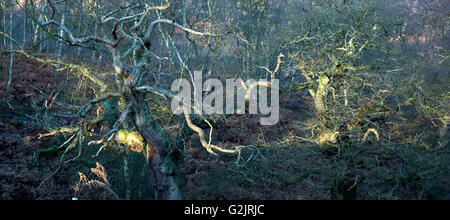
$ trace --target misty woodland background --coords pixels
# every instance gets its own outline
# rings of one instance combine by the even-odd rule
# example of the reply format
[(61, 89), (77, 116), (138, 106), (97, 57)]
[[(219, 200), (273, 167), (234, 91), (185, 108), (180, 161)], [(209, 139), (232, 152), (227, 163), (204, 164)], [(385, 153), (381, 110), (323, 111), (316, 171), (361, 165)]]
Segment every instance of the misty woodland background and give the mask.
[[(402, 199), (421, 200), (450, 199), (449, 98), (449, 0), (171, 0), (1, 0), (0, 10), (0, 199), (195, 199), (275, 199), (279, 200), (342, 199)], [(202, 71), (203, 78), (232, 79), (280, 79), (280, 122), (273, 126), (260, 126), (260, 115), (172, 115), (170, 84), (180, 77), (190, 80), (194, 71)]]

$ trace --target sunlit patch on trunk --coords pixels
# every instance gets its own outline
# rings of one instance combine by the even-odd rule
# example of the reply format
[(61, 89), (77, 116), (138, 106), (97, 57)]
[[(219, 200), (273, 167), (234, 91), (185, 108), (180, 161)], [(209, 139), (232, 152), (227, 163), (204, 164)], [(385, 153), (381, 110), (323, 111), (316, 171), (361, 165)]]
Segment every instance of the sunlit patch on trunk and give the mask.
[(124, 145), (131, 150), (137, 153), (143, 153), (144, 151), (144, 139), (139, 132), (135, 131), (119, 130), (119, 142)]

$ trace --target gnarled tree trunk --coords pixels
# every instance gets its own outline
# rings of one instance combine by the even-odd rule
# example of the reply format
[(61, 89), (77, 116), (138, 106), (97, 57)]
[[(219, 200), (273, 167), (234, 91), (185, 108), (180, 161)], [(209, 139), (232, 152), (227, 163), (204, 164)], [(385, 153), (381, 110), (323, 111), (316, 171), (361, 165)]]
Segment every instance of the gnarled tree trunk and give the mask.
[(155, 199), (160, 200), (182, 200), (181, 187), (178, 180), (179, 178), (176, 165), (171, 158), (172, 146), (163, 130), (154, 119), (152, 115), (145, 99), (147, 93), (145, 92), (135, 90), (138, 82), (145, 70), (139, 67), (135, 67), (132, 72), (128, 77), (124, 77), (124, 84), (123, 91), (126, 102), (132, 105), (132, 108), (130, 112), (130, 118), (133, 122), (137, 130), (142, 136), (146, 143), (146, 154), (148, 166), (152, 173), (152, 181), (154, 185), (155, 195)]

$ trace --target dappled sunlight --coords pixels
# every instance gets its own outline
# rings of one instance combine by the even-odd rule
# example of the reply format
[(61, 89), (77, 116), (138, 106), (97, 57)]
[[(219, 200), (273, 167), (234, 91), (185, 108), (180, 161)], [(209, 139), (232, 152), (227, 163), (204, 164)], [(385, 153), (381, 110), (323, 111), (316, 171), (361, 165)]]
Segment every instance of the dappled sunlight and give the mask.
[(327, 200), (384, 199), (436, 200), (450, 198), (449, 165), (450, 152), (448, 70), (450, 21), (447, 13), (448, 1), (390, 0), (229, 0), (93, 1), (19, 1), (0, 2), (0, 195), (0, 199), (81, 199), (144, 199), (167, 200), (193, 199), (248, 200), (300, 200), (321, 199)]
[(130, 149), (131, 150), (137, 153), (143, 153), (144, 149), (144, 145), (145, 143), (143, 138), (140, 133), (135, 131), (133, 132), (128, 131), (124, 130), (119, 130), (119, 134), (118, 135), (119, 139), (119, 143), (124, 145)]

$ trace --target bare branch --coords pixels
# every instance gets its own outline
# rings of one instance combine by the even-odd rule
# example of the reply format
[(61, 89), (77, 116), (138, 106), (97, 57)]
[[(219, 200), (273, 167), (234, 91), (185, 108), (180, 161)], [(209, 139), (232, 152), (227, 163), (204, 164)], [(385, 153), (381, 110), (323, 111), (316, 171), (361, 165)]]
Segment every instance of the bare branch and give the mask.
[(89, 111), (93, 108), (95, 104), (99, 103), (111, 98), (120, 98), (122, 97), (122, 93), (118, 92), (111, 92), (106, 94), (91, 100), (86, 104), (82, 108), (79, 112), (79, 113), (81, 117), (85, 117)]
[(164, 96), (172, 97), (173, 99), (177, 95), (167, 90), (160, 88), (149, 86), (140, 86), (142, 87), (138, 87), (134, 90), (144, 92), (149, 92), (154, 93), (159, 95)]
[(114, 21), (118, 19), (112, 16), (112, 15), (118, 12), (128, 9), (133, 9), (143, 7), (140, 5), (135, 5), (133, 6), (126, 6), (124, 7), (122, 6), (117, 9), (110, 12), (103, 16), (102, 15), (101, 22), (103, 23), (107, 23), (109, 21), (114, 20)]
[(114, 47), (114, 42), (110, 41), (111, 40), (101, 38), (99, 37), (91, 36), (80, 38), (78, 38), (74, 37), (73, 33), (64, 25), (54, 20), (50, 20), (46, 22), (42, 21), (40, 21), (42, 26), (55, 25), (68, 35), (69, 39), (68, 39), (71, 44), (84, 44), (88, 43), (92, 41), (103, 44), (109, 47)]
[(50, 132), (52, 133), (43, 134), (39, 134), (38, 138), (39, 140), (46, 137), (53, 136), (60, 133), (73, 133), (79, 130), (76, 128), (62, 128), (57, 130)]
[(118, 130), (119, 126), (123, 123), (130, 112), (131, 111), (132, 103), (128, 104), (125, 110), (118, 119), (113, 126), (113, 128), (108, 131), (103, 137), (101, 140), (96, 141), (92, 141), (88, 143), (88, 145), (92, 145), (101, 144), (103, 143), (102, 147), (100, 148), (94, 157), (98, 156), (99, 154), (107, 145), (112, 139), (115, 135), (114, 133), (119, 131)]
[(122, 22), (136, 18), (141, 16), (141, 18), (139, 21), (133, 28), (138, 27), (142, 24), (145, 17), (148, 16), (149, 12), (156, 10), (164, 10), (170, 7), (170, 3), (168, 0), (164, 0), (166, 1), (166, 5), (160, 6), (149, 7), (148, 5), (145, 5), (145, 11), (141, 13), (124, 17), (118, 19), (114, 17), (111, 17), (111, 15), (121, 10), (126, 9), (122, 7), (122, 8), (115, 10), (109, 13), (101, 18), (102, 23), (106, 23), (112, 20)]
[(12, 42), (20, 47), (20, 43), (18, 42), (13, 38), (6, 33), (1, 31), (0, 30), (0, 35), (2, 35), (12, 41)]
[(364, 135), (363, 139), (361, 140), (364, 142), (366, 142), (368, 138), (368, 136), (370, 133), (374, 133), (374, 134), (376, 137), (377, 142), (380, 142), (380, 139), (378, 131), (373, 128), (369, 128), (371, 129), (368, 129)]
[(282, 53), (281, 52), (277, 58), (277, 63), (276, 67), (272, 73), (271, 79), (273, 82), (274, 78), (275, 80), (276, 74), (279, 70), (282, 62), (281, 58), (285, 57), (286, 56)]
[(199, 36), (212, 36), (214, 37), (219, 35), (217, 35), (212, 33), (204, 32), (199, 32), (185, 27), (179, 24), (174, 22), (173, 20), (165, 19), (159, 19), (154, 21), (150, 24), (150, 25), (145, 36), (145, 38), (150, 38), (153, 31), (154, 26), (161, 23), (164, 23), (172, 25), (183, 31), (188, 33), (191, 34)]
[(134, 32), (136, 32), (139, 26), (141, 26), (145, 18), (146, 17), (147, 17), (150, 11), (157, 10), (164, 10), (170, 7), (170, 2), (168, 0), (164, 0), (166, 1), (166, 5), (153, 7), (148, 7), (148, 5), (145, 7), (147, 8), (145, 12), (143, 12), (141, 18), (131, 29)]
[(236, 146), (234, 150), (226, 149), (224, 149), (216, 145), (211, 144), (211, 143), (206, 141), (205, 138), (205, 134), (203, 130), (194, 124), (192, 122), (189, 115), (187, 107), (183, 107), (183, 110), (186, 121), (188, 126), (199, 135), (200, 140), (202, 145), (207, 151), (213, 155), (218, 156), (218, 154), (213, 151), (213, 149), (220, 152), (225, 153), (234, 154), (239, 152), (242, 150), (243, 146)]
[[(38, 187), (39, 188), (41, 188), (44, 184), (46, 182), (49, 180), (60, 170), (63, 163), (64, 158), (67, 153), (76, 146), (77, 142), (77, 140), (74, 140), (65, 150), (61, 156), (59, 161), (58, 166), (54, 172), (49, 176), (42, 181)], [(70, 139), (69, 140), (64, 143), (64, 144), (68, 143)], [(74, 138), (77, 135), (73, 135)], [(78, 131), (81, 132), (83, 131)]]

